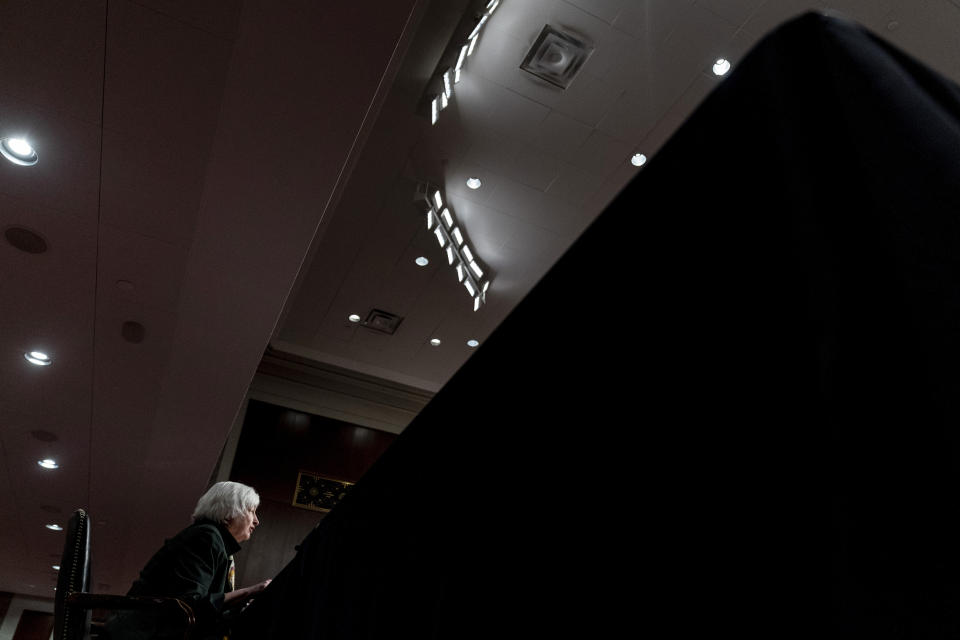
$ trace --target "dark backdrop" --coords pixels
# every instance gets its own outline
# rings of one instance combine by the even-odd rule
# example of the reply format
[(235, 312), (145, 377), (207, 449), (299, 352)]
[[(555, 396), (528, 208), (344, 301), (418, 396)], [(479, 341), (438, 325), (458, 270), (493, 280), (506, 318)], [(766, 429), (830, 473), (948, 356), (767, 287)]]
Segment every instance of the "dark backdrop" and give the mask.
[(256, 637), (309, 638), (617, 637), (647, 633), (675, 637), (778, 637), (798, 631), (807, 636), (955, 638), (960, 578), (957, 447), (960, 346), (960, 99), (957, 88), (854, 25), (809, 14), (771, 34), (746, 57), (384, 454), (347, 497), (307, 539), (300, 552), (247, 613)]

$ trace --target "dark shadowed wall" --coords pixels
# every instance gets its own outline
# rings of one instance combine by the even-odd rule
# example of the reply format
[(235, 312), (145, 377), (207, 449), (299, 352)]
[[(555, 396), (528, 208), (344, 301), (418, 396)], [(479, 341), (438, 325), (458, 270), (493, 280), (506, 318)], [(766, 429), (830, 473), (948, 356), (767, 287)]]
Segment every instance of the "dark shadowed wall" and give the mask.
[(356, 482), (397, 436), (393, 434), (288, 409), (260, 401), (250, 400), (230, 476), (232, 480), (253, 486), (260, 494), (261, 504), (258, 514), (261, 524), (237, 557), (237, 586), (245, 586), (273, 576), (294, 556), (296, 546), (326, 513), (292, 506), (298, 473), (304, 471), (335, 479)]

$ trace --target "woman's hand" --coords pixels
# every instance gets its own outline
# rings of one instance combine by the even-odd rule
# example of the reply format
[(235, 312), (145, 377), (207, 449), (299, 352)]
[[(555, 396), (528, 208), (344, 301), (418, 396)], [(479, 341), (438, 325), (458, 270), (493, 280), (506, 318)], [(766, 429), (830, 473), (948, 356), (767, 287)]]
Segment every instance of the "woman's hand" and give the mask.
[(268, 579), (264, 581), (251, 586), (234, 590), (225, 594), (224, 599), (224, 604), (231, 602), (245, 600), (262, 591), (272, 582)]

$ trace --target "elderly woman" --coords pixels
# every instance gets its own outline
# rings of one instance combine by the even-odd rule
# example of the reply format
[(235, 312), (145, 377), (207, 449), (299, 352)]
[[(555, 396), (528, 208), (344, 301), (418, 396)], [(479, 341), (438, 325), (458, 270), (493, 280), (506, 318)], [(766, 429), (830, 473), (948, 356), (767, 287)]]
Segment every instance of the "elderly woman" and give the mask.
[[(193, 524), (165, 542), (162, 548), (152, 556), (127, 594), (133, 596), (158, 596), (177, 597), (185, 601), (193, 608), (197, 621), (196, 637), (223, 637), (222, 615), (227, 609), (242, 603), (265, 588), (270, 581), (239, 589), (233, 589), (233, 554), (240, 550), (240, 543), (249, 539), (259, 522), (256, 513), (260, 497), (251, 487), (235, 482), (221, 482), (214, 485), (199, 499), (193, 514)], [(111, 640), (165, 638), (169, 635), (155, 614), (139, 611), (128, 611), (118, 615), (106, 624)]]

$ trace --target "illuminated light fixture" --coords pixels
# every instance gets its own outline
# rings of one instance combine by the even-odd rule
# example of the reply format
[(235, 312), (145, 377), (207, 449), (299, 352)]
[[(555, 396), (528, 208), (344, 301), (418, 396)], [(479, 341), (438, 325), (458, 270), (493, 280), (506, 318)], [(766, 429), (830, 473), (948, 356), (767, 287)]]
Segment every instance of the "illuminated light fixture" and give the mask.
[(480, 20), (471, 33), (468, 37), (468, 40), (471, 40), (477, 37), (480, 31), (490, 16), (487, 12)]
[(480, 179), (476, 177), (471, 177), (467, 179), (466, 184), (469, 188), (474, 190), (479, 188), (483, 185)]
[(24, 354), (25, 359), (32, 364), (39, 366), (49, 366), (52, 362), (51, 358), (45, 353), (38, 351), (31, 351)]
[(415, 263), (419, 266), (421, 267), (429, 265), (429, 261), (426, 257), (422, 256), (417, 258), (416, 257)]
[(442, 80), (443, 78), (444, 92), (445, 96), (449, 99), (452, 94), (452, 82), (451, 73), (449, 69), (443, 73)]
[(0, 153), (12, 163), (22, 166), (30, 166), (35, 165), (38, 161), (38, 155), (31, 145), (24, 138), (2, 138), (0, 141)]
[(499, 4), (501, 0), (490, 0), (475, 24), (470, 27), (476, 13), (464, 17), (445, 49), (428, 83), (421, 104), (425, 105), (429, 102), (431, 124), (436, 124), (441, 113), (453, 99), (454, 85), (460, 82), (466, 60), (475, 50), (480, 33)]
[(348, 316), (348, 320), (353, 323), (359, 323), (361, 319), (359, 315), (355, 314), (352, 314)]
[(60, 466), (55, 460), (47, 458), (42, 460), (38, 461), (38, 465), (46, 469), (56, 469)]
[(727, 60), (723, 58), (717, 59), (712, 68), (714, 74), (718, 76), (723, 76), (729, 71), (731, 67), (731, 63)]
[(430, 340), (430, 344), (435, 347), (440, 345), (441, 344), (441, 340), (437, 338), (433, 338)]
[[(455, 66), (455, 71), (459, 72), (462, 67), (466, 57), (467, 52), (469, 48), (469, 44), (465, 44), (461, 47), (457, 62)], [(459, 74), (456, 76), (459, 77)]]
[(646, 163), (647, 159), (645, 155), (641, 153), (637, 153), (632, 156), (630, 161), (633, 165), (638, 167), (642, 166)]
[(477, 347), (479, 344), (478, 340), (473, 339), (469, 339), (466, 344), (470, 347), (473, 348)]
[(446, 255), (447, 262), (456, 270), (458, 282), (464, 285), (474, 302), (474, 311), (478, 310), (486, 301), (486, 292), (490, 280), (483, 281), (484, 271), (475, 257), (450, 205), (443, 205), (445, 199), (435, 187), (428, 183), (420, 183), (417, 187), (414, 200), (418, 207), (427, 214), (428, 226)]
[(58, 571), (60, 570), (60, 566), (58, 565), (52, 565), (52, 569), (56, 571)]
[(54, 531), (62, 531), (63, 529), (60, 525), (54, 524), (47, 524), (46, 527), (47, 528)]

